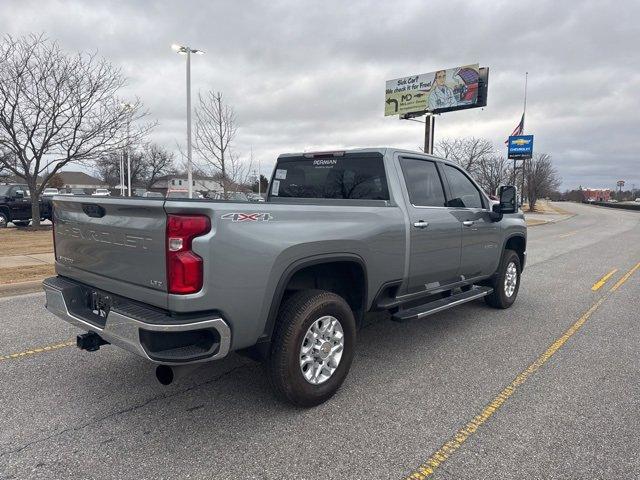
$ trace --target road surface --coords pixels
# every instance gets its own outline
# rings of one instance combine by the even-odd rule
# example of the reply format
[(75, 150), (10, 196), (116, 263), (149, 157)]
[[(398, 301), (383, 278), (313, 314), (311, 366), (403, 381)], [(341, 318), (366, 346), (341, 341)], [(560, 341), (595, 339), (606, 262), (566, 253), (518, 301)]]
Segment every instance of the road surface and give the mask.
[[(262, 366), (236, 354), (166, 388), (155, 382), (152, 365), (111, 346), (90, 354), (69, 346), (77, 331), (44, 311), (42, 294), (0, 299), (0, 370), (1, 380), (0, 478), (222, 478), (265, 479), (298, 478), (347, 479), (369, 478), (503, 479), (546, 478), (635, 479), (640, 477), (640, 348), (640, 213), (575, 204), (561, 204), (578, 215), (562, 222), (529, 229), (528, 261), (517, 302), (510, 310), (496, 311), (479, 301), (414, 322), (397, 324), (378, 314), (359, 334), (357, 355), (347, 381), (332, 401), (312, 410), (294, 409), (273, 399)], [(595, 292), (594, 283), (614, 270)]]

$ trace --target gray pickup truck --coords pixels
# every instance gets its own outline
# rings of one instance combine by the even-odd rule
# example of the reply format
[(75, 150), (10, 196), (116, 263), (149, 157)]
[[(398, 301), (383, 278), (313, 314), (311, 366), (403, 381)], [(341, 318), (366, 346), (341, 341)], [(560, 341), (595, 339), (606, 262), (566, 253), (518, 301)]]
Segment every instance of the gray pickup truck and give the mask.
[(87, 332), (78, 336), (78, 346), (91, 352), (106, 344), (116, 345), (156, 363), (156, 377), (165, 385), (194, 367), (236, 351), (264, 361), (274, 390), (280, 398), (300, 406), (314, 406), (330, 398), (346, 378), (355, 352), (356, 334), (366, 312), (386, 310), (396, 322), (417, 319), (481, 297), (494, 308), (508, 308), (515, 301), (526, 256), (526, 227), (523, 215), (517, 209), (515, 187), (499, 187), (499, 202), (492, 202), (464, 170), (447, 160), (388, 147), (342, 151), (280, 155), (272, 176), (267, 201), (258, 203), (186, 199), (67, 197), (54, 197), (54, 239), (57, 276), (44, 281), (47, 310)]

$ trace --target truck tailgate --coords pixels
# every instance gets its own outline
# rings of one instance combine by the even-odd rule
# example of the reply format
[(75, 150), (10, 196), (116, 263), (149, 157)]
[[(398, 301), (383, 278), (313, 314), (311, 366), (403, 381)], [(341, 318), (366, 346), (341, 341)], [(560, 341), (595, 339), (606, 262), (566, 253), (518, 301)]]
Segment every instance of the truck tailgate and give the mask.
[(107, 285), (119, 285), (121, 291), (129, 285), (166, 293), (166, 262), (165, 258), (166, 216), (162, 200), (148, 199), (80, 197), (57, 197), (54, 202), (54, 233), (58, 273), (83, 281), (90, 277), (94, 286), (107, 289)]

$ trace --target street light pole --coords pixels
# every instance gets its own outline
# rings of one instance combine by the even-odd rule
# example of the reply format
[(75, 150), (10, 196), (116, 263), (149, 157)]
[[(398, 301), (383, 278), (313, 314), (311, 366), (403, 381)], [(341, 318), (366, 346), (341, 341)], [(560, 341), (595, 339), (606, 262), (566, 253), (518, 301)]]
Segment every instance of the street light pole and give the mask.
[(191, 123), (191, 54), (204, 54), (202, 50), (193, 49), (187, 46), (177, 45), (175, 44), (171, 46), (173, 50), (180, 54), (186, 55), (186, 74), (187, 118), (187, 171), (188, 193), (188, 198), (193, 198), (192, 148), (191, 135), (192, 130)]
[(186, 69), (187, 97), (187, 153), (188, 163), (187, 170), (188, 192), (188, 198), (193, 198), (193, 187), (192, 164), (192, 155), (191, 132), (191, 50), (187, 49)]

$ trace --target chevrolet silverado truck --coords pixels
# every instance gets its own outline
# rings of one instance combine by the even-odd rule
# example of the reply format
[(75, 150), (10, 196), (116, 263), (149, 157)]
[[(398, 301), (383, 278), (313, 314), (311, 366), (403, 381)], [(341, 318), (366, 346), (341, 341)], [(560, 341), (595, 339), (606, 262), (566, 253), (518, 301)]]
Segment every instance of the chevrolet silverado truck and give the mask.
[(273, 171), (266, 203), (177, 198), (54, 197), (54, 235), (56, 276), (44, 280), (47, 310), (87, 332), (78, 336), (78, 347), (91, 351), (110, 343), (157, 363), (156, 376), (164, 385), (200, 364), (222, 358), (234, 350), (264, 361), (273, 389), (281, 399), (305, 408), (328, 400), (344, 382), (354, 357), (357, 332), (367, 311), (389, 311), (393, 320), (408, 322), (482, 297), (490, 307), (509, 308), (516, 298), (526, 257), (526, 224), (516, 205), (516, 188), (508, 186), (499, 187), (499, 202), (492, 202), (467, 172), (448, 160), (387, 147), (332, 152), (281, 154)]
[[(31, 221), (32, 207), (32, 200), (27, 184), (8, 184), (6, 185), (0, 185), (0, 228), (5, 228), (11, 222), (18, 227), (25, 227), (29, 225)], [(40, 212), (41, 220), (51, 219), (51, 205), (50, 200), (43, 196), (40, 200)]]

